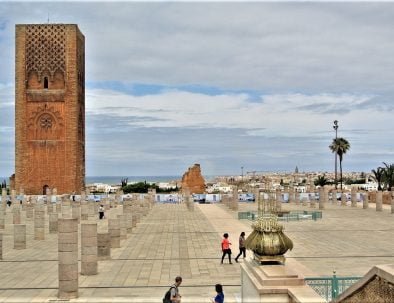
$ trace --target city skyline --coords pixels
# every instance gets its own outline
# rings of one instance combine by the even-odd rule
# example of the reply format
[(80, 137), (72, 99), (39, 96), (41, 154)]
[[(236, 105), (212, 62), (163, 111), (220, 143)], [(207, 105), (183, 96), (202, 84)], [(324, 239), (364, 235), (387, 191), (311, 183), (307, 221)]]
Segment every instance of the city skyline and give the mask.
[(344, 171), (370, 171), (385, 162), (391, 163), (394, 156), (394, 123), (391, 117), (394, 109), (392, 83), (394, 76), (394, 43), (391, 38), (394, 33), (394, 7), (392, 3), (172, 3), (1, 3), (0, 22), (0, 117), (0, 146), (2, 153), (0, 161), (0, 175), (11, 175), (14, 171), (14, 95), (15, 23), (45, 23), (49, 12), (50, 23), (77, 23), (86, 36), (86, 176), (131, 175), (181, 175), (194, 163), (200, 163), (204, 175), (240, 174), (242, 165), (247, 170), (282, 170), (293, 171), (296, 166), (305, 171), (334, 171), (334, 156), (328, 147), (335, 135), (331, 122), (339, 120), (338, 135), (349, 140), (351, 148), (344, 158)]

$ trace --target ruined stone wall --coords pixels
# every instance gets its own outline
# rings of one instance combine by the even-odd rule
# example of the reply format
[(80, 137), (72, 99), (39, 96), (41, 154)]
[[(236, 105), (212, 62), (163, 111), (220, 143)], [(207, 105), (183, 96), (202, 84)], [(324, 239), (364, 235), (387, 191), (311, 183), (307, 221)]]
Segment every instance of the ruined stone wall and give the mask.
[(184, 192), (188, 191), (189, 193), (200, 194), (204, 193), (205, 191), (205, 181), (201, 174), (201, 169), (199, 164), (195, 164), (191, 167), (189, 167), (188, 171), (184, 173), (183, 177), (182, 178), (182, 191)]
[(84, 37), (80, 32), (77, 25), (53, 24), (34, 24), (30, 25), (16, 25), (16, 108), (15, 125), (16, 129), (15, 170), (15, 190), (23, 188), (26, 194), (42, 194), (45, 186), (52, 188), (57, 188), (59, 194), (73, 192), (80, 192), (84, 187), (85, 166), (84, 119), (84, 84), (85, 78), (84, 55)]

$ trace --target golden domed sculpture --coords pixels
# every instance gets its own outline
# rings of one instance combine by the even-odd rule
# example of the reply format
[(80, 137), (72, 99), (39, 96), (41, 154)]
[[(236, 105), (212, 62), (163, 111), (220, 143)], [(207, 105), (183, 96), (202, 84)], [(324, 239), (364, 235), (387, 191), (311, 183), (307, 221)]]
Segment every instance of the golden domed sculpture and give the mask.
[(284, 234), (284, 227), (278, 223), (276, 208), (276, 200), (273, 193), (268, 193), (268, 199), (266, 199), (266, 194), (264, 194), (262, 200), (255, 198), (258, 202), (258, 218), (256, 222), (252, 224), (253, 231), (247, 238), (245, 242), (245, 247), (253, 251), (257, 260), (261, 262), (268, 262), (272, 261), (285, 262), (285, 258), (284, 255), (289, 249), (292, 250), (293, 246), (292, 240)]

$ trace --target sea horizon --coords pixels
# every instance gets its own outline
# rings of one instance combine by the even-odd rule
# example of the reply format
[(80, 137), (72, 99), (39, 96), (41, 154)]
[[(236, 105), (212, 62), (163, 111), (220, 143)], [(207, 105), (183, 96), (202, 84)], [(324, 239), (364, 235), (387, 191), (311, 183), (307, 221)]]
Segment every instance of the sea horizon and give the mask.
[[(85, 184), (101, 183), (113, 185), (121, 184), (121, 179), (127, 178), (129, 183), (134, 182), (146, 182), (150, 183), (165, 182), (176, 181), (176, 180), (180, 181), (182, 178), (182, 176), (170, 175), (140, 176), (127, 176), (124, 175), (120, 176), (85, 176)], [(1, 183), (4, 179), (8, 185), (9, 183), (9, 177), (0, 177)], [(206, 181), (214, 177), (215, 176), (203, 176)]]

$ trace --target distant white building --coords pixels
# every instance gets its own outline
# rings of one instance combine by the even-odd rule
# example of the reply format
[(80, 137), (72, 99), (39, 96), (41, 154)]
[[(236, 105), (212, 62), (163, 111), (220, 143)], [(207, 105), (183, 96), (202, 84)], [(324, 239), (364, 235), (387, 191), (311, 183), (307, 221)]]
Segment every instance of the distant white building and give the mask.
[(221, 182), (217, 182), (217, 183), (212, 184), (212, 186), (208, 187), (207, 190), (208, 193), (220, 192), (221, 193), (231, 193), (232, 191), (232, 187), (226, 183)]
[(373, 182), (369, 181), (368, 183), (363, 184), (359, 184), (359, 187), (367, 191), (377, 191), (378, 187), (378, 183), (377, 182)]
[(157, 185), (159, 188), (168, 190), (169, 189), (176, 189), (177, 185), (177, 184), (166, 182), (161, 182), (157, 183)]

